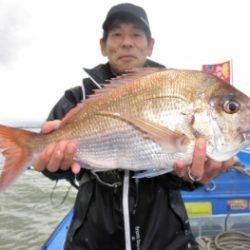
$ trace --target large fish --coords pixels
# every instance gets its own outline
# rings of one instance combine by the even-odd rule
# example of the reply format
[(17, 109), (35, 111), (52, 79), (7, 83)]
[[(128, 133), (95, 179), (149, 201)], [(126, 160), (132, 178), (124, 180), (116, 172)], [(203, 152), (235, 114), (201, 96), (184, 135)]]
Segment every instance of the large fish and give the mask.
[(0, 125), (0, 147), (5, 157), (5, 164), (0, 179), (0, 190), (4, 190), (9, 185), (30, 165), (35, 158), (49, 143), (64, 140), (72, 140), (76, 142), (77, 146), (76, 160), (80, 162), (84, 167), (99, 171), (115, 169), (127, 169), (139, 172), (138, 177), (153, 176), (172, 171), (174, 163), (177, 159), (191, 162), (196, 137), (203, 137), (207, 138), (207, 155), (213, 159), (222, 161), (230, 158), (240, 150), (250, 145), (250, 98), (232, 86), (212, 75), (198, 71), (186, 70), (163, 70), (143, 69), (112, 80), (92, 96), (70, 111), (63, 120), (59, 129), (46, 135)]

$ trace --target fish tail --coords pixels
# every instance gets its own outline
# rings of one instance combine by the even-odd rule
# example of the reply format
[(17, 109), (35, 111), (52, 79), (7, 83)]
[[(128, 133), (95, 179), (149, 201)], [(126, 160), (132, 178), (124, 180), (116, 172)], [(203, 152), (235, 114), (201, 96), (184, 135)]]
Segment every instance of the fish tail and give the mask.
[(33, 151), (30, 146), (30, 139), (39, 134), (28, 131), (21, 129), (4, 126), (0, 124), (0, 149), (5, 159), (3, 168), (0, 172), (0, 192), (5, 190), (8, 186), (12, 184), (19, 175), (28, 167), (32, 160)]

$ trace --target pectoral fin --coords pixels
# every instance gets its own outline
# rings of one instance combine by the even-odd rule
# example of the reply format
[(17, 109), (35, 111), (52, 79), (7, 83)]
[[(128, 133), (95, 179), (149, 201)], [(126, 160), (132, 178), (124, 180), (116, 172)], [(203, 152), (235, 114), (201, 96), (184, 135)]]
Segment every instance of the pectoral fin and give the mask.
[(122, 115), (118, 113), (113, 113), (103, 112), (99, 114), (101, 115), (110, 116), (124, 121), (128, 123), (138, 129), (144, 133), (146, 137), (160, 144), (167, 152), (172, 153), (185, 150), (186, 145), (190, 142), (190, 139), (184, 134), (179, 131), (174, 131), (168, 128), (155, 123), (154, 122), (132, 116), (124, 115)]

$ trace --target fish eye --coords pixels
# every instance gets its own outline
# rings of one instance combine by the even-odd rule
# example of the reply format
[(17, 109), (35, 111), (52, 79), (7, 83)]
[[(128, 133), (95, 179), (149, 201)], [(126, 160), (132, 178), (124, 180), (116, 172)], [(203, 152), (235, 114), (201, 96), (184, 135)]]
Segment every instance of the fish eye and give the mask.
[(224, 108), (225, 112), (229, 113), (230, 114), (236, 113), (240, 108), (240, 104), (237, 101), (233, 100), (227, 100), (224, 104)]

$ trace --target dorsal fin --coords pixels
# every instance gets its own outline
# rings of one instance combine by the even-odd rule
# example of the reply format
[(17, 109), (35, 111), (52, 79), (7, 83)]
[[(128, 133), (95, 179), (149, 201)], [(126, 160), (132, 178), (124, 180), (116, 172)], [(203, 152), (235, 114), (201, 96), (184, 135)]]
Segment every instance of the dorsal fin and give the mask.
[(68, 120), (72, 118), (73, 116), (98, 97), (102, 96), (108, 93), (122, 85), (124, 85), (154, 73), (165, 71), (168, 69), (164, 68), (148, 67), (144, 67), (142, 68), (137, 68), (129, 70), (124, 74), (118, 76), (109, 80), (107, 80), (105, 84), (101, 84), (99, 85), (103, 87), (102, 88), (96, 89), (94, 90), (94, 94), (90, 95), (87, 99), (81, 102), (75, 107), (70, 110), (63, 119), (61, 125), (62, 126), (66, 124)]
[(127, 72), (123, 74), (116, 77), (106, 81), (106, 84), (102, 84), (102, 87), (104, 88), (94, 90), (94, 94), (90, 95), (89, 98), (96, 98), (94, 97), (101, 95), (99, 94), (104, 94), (120, 86), (139, 79), (143, 77), (147, 76), (154, 73), (165, 71), (168, 69), (164, 68), (148, 67), (144, 67), (142, 68), (137, 68), (126, 71)]
[(144, 67), (142, 68), (136, 68), (126, 71), (126, 73), (111, 79), (108, 82), (111, 84), (124, 84), (132, 81), (137, 80), (150, 74), (165, 71), (168, 69), (164, 68), (148, 67)]

